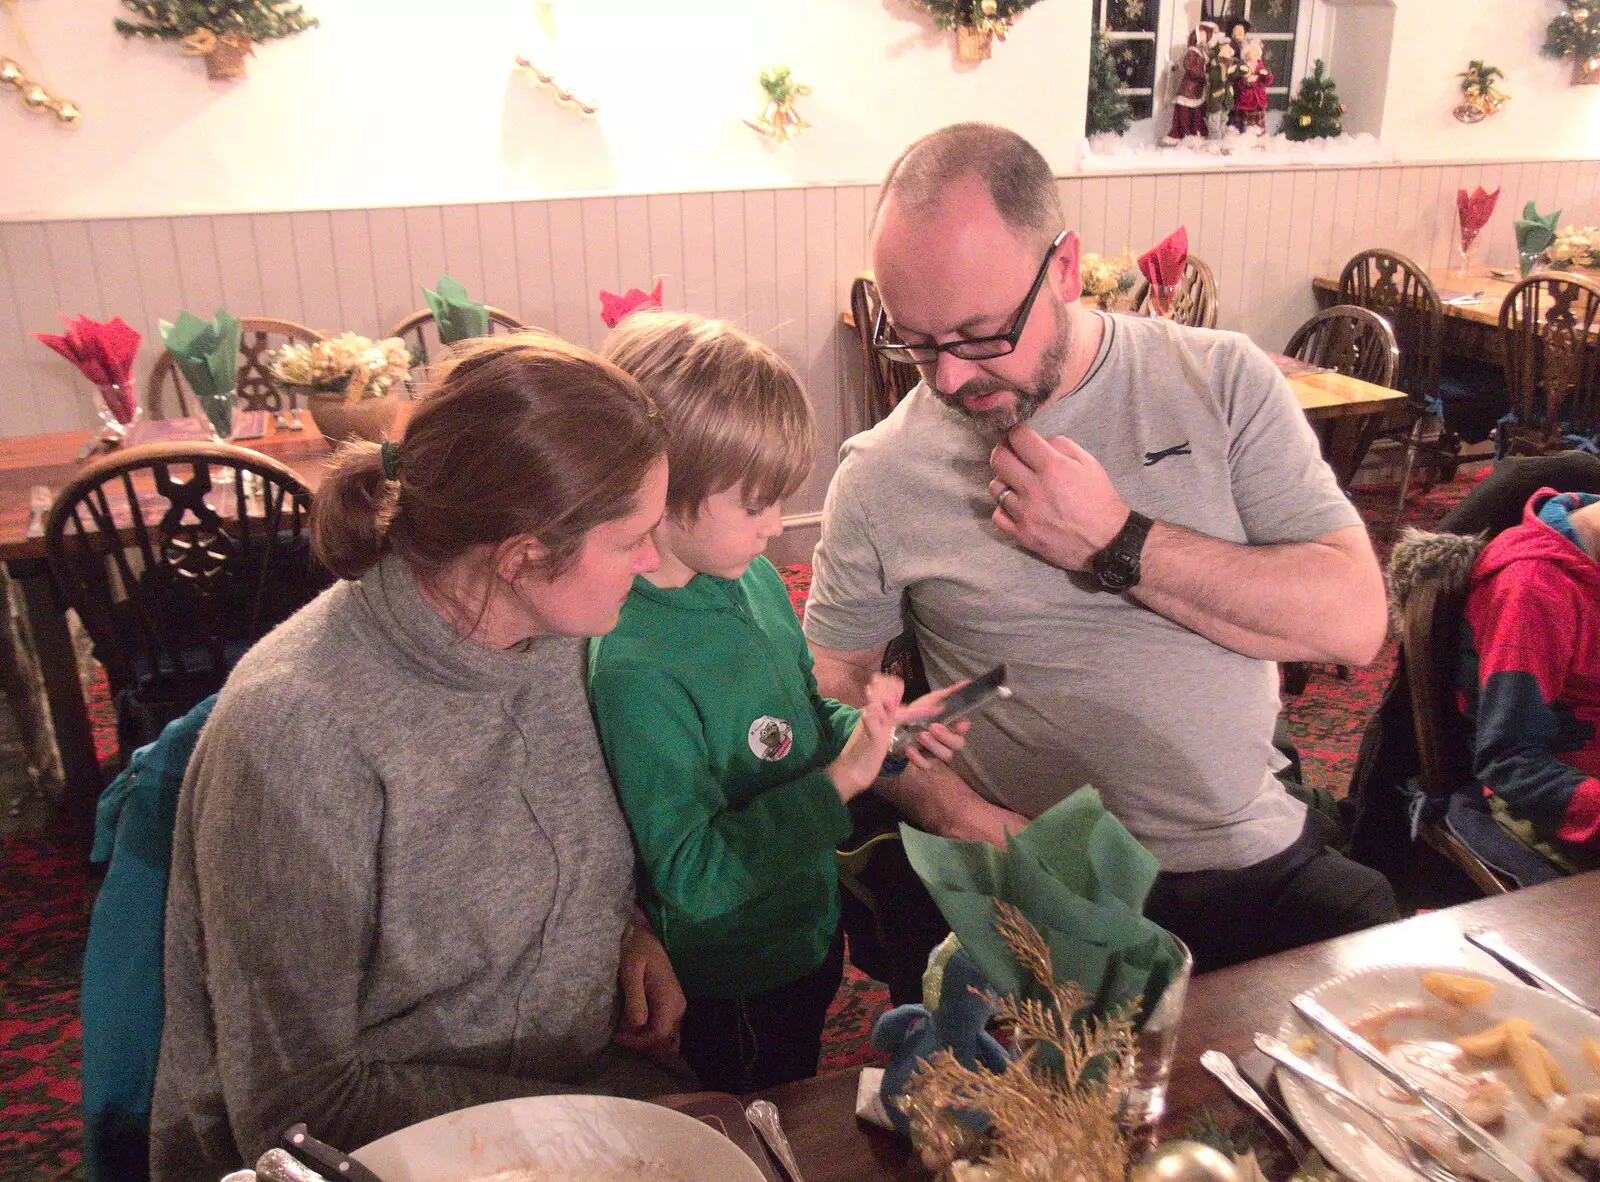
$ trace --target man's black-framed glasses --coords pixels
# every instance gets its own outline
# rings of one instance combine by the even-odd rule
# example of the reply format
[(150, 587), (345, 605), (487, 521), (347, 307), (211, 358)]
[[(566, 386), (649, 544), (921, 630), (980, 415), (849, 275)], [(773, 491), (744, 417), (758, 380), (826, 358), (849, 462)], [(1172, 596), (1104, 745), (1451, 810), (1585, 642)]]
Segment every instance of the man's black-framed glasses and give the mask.
[(881, 304), (873, 327), (871, 346), (880, 355), (892, 361), (914, 364), (935, 363), (942, 352), (964, 360), (984, 360), (997, 358), (1012, 353), (1017, 346), (1034, 304), (1047, 276), (1049, 266), (1070, 231), (1063, 230), (1052, 242), (1030, 289), (1018, 310), (1008, 331), (1000, 335), (956, 340), (944, 343), (907, 344), (897, 339)]

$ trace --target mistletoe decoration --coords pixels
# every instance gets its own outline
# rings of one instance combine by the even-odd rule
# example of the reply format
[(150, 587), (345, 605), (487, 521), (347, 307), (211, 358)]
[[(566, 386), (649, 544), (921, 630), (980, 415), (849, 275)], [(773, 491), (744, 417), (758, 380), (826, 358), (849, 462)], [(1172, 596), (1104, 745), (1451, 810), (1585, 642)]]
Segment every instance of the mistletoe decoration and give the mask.
[(1510, 97), (1495, 86), (1496, 81), (1504, 80), (1504, 73), (1496, 67), (1486, 65), (1482, 59), (1472, 59), (1467, 70), (1458, 74), (1464, 102), (1453, 110), (1453, 116), (1464, 123), (1476, 123), (1496, 113)]
[(760, 114), (754, 119), (745, 119), (746, 126), (773, 140), (785, 142), (811, 125), (799, 115), (795, 105), (796, 100), (811, 93), (810, 87), (794, 81), (791, 69), (783, 64), (763, 69), (758, 80), (767, 100)]

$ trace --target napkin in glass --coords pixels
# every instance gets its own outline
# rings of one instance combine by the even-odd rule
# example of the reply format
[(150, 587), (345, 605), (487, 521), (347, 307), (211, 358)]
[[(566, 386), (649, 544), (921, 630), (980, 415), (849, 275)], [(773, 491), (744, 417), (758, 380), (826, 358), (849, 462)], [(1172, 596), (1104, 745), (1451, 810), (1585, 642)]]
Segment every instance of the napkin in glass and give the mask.
[(185, 310), (174, 323), (161, 320), (159, 326), (163, 342), (186, 379), (218, 436), (225, 439), (231, 434), (241, 333), (239, 321), (220, 307), (211, 321), (204, 321)]
[(1487, 192), (1479, 185), (1470, 195), (1466, 189), (1459, 189), (1457, 199), (1462, 251), (1469, 251), (1478, 234), (1492, 215), (1501, 189), (1497, 188), (1492, 194)]
[(1170, 288), (1175, 287), (1181, 282), (1187, 257), (1188, 245), (1185, 225), (1180, 225), (1177, 229), (1138, 258), (1138, 269), (1152, 285)]
[(901, 825), (906, 854), (972, 961), (996, 992), (1048, 1001), (1043, 990), (1018, 963), (995, 928), (995, 901), (1003, 901), (1017, 907), (1047, 941), (1058, 978), (1074, 980), (1088, 995), (1093, 1015), (1133, 1006), (1135, 1022), (1142, 1023), (1182, 967), (1182, 947), (1174, 937), (1142, 914), (1144, 903), (1159, 869), (1157, 861), (1103, 806), (1096, 790), (1086, 786), (1051, 808), (1020, 832), (1010, 836), (1004, 851), (986, 843), (938, 837)]
[(448, 275), (441, 275), (436, 291), (423, 288), (423, 294), (436, 322), (440, 340), (446, 344), (487, 336), (489, 332), (489, 320), (486, 306), (471, 300), (463, 286)]
[(1514, 221), (1514, 231), (1517, 243), (1522, 276), (1529, 274), (1536, 257), (1554, 242), (1556, 235), (1556, 226), (1562, 211), (1558, 210), (1546, 215), (1538, 214), (1535, 202), (1530, 200), (1525, 207), (1522, 216)]
[(132, 423), (138, 411), (135, 387), (131, 372), (141, 341), (141, 335), (117, 316), (102, 324), (80, 314), (75, 321), (59, 314), (68, 328), (65, 334), (32, 333), (34, 337), (71, 362), (90, 381), (100, 389), (108, 410), (117, 422), (124, 425)]

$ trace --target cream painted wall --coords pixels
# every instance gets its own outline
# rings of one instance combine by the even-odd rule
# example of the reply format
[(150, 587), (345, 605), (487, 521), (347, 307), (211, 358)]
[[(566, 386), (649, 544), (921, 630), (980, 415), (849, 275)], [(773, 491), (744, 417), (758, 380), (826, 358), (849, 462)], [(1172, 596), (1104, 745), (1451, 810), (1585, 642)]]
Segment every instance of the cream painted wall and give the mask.
[[(1481, 159), (1530, 155), (1557, 158), (1579, 157), (1600, 150), (1600, 86), (1570, 86), (1570, 62), (1542, 57), (1539, 52), (1548, 20), (1562, 9), (1556, 2), (1513, 2), (1509, 0), (1397, 0), (1381, 139), (1399, 159)], [(1460, 98), (1456, 74), (1476, 57), (1500, 68), (1508, 75), (1502, 87), (1513, 99), (1500, 113), (1478, 125), (1463, 125), (1449, 114)]]
[[(305, 0), (323, 27), (258, 49), (247, 82), (209, 82), (200, 59), (182, 58), (171, 44), (126, 42), (112, 30), (117, 0), (18, 0), (16, 8), (48, 79), (85, 111), (82, 126), (65, 130), (0, 94), (0, 219), (344, 208), (503, 200), (597, 191), (661, 192), (877, 179), (900, 148), (926, 130), (975, 115), (1002, 121), (1026, 135), (1054, 161), (1071, 161), (1083, 121), (1090, 0), (1048, 0), (1026, 14), (990, 60), (976, 67), (953, 61), (953, 38), (903, 0), (705, 0), (683, 5), (651, 0), (479, 0), (459, 7), (430, 0)], [(814, 91), (800, 106), (814, 129), (785, 146), (766, 142), (740, 122), (760, 109), (759, 70), (781, 61)], [(517, 51), (543, 61), (571, 88), (600, 102), (598, 118), (580, 119), (510, 66)], [(0, 14), (0, 53), (17, 44)]]

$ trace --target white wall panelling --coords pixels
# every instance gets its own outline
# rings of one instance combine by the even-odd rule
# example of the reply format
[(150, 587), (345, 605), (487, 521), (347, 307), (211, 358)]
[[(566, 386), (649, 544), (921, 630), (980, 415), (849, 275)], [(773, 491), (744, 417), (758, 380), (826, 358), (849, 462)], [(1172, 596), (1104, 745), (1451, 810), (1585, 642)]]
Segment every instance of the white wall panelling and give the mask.
[[(56, 312), (123, 316), (146, 336), (139, 372), (146, 373), (160, 345), (156, 322), (186, 308), (205, 316), (223, 302), (236, 314), (277, 315), (328, 331), (380, 332), (423, 304), (419, 288), (448, 272), (489, 301), (591, 348), (604, 340), (596, 293), (665, 280), (666, 305), (734, 319), (779, 349), (805, 379), (816, 406), (823, 445), (816, 473), (789, 508), (796, 514), (819, 509), (839, 442), (859, 426), (856, 343), (838, 325), (851, 279), (866, 262), (866, 232), (876, 188), (847, 185), (360, 210), (0, 223), (0, 436), (69, 429), (93, 424), (92, 392), (73, 369), (26, 334), (56, 329)], [(1511, 223), (1528, 199), (1563, 210), (1562, 222), (1600, 223), (1600, 160), (1354, 166), (1342, 168), (1063, 177), (1058, 183), (1065, 207), (1089, 251), (1142, 251), (1181, 220), (1188, 225), (1192, 249), (1213, 265), (1220, 285), (1220, 326), (1245, 331), (1265, 347), (1278, 348), (1313, 309), (1309, 277), (1335, 271), (1352, 251), (1372, 245), (1396, 248), (1435, 268), (1451, 263), (1458, 186), (1504, 187), (1480, 251), (1484, 263), (1514, 263)]]

